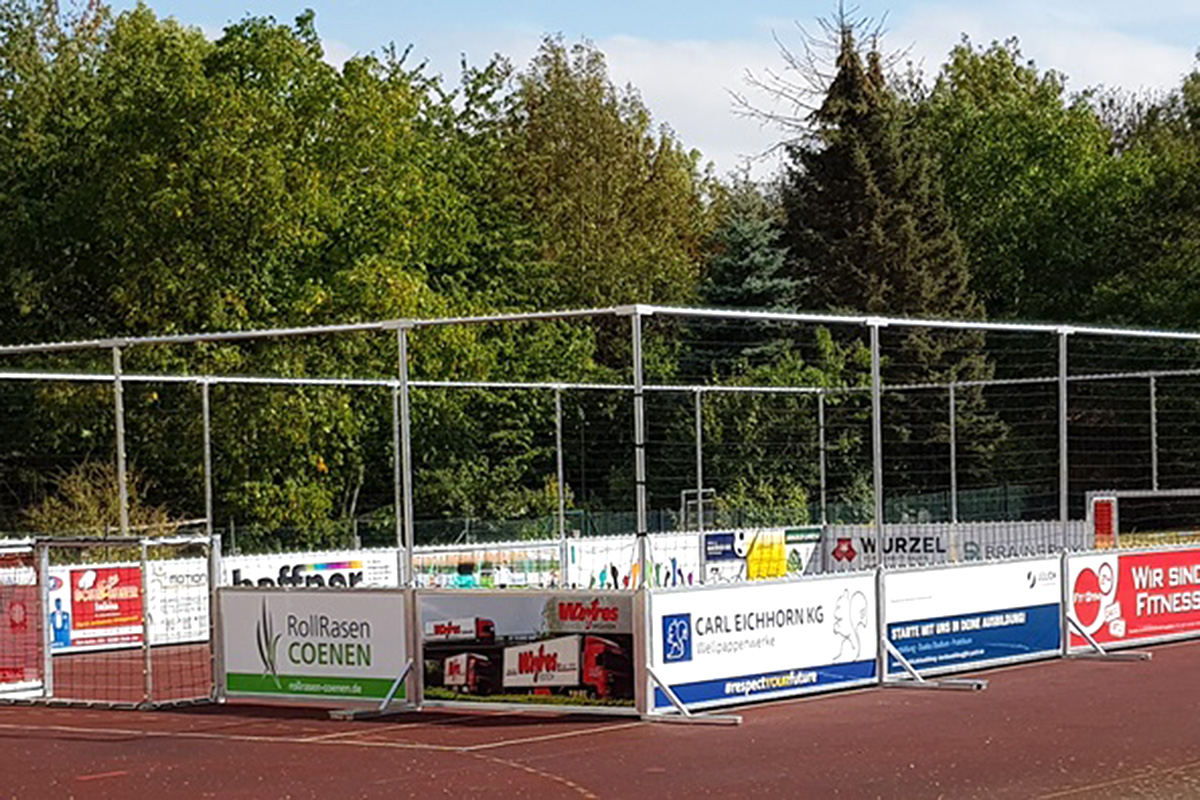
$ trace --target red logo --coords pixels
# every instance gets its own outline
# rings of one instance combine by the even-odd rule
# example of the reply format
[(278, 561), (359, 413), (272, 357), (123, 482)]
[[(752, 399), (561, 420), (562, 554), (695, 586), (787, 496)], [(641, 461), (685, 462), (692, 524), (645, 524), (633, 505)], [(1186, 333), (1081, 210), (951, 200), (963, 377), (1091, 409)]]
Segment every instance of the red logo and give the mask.
[(558, 659), (555, 653), (546, 653), (543, 645), (539, 645), (537, 652), (530, 651), (518, 653), (518, 674), (533, 674), (533, 679), (535, 683), (542, 672), (555, 673), (558, 668)]
[(1086, 628), (1092, 625), (1099, 615), (1102, 596), (1099, 579), (1092, 569), (1085, 569), (1077, 576), (1073, 589), (1072, 598), (1074, 611), (1077, 621)]
[(463, 632), (460, 625), (453, 623), (435, 623), (433, 627), (433, 636), (448, 636), (460, 634)]
[(851, 538), (846, 537), (844, 538), (838, 538), (837, 543), (832, 552), (833, 558), (838, 561), (851, 561), (857, 556), (857, 552), (853, 547)]
[(558, 609), (559, 621), (564, 622), (584, 622), (586, 629), (591, 629), (593, 625), (599, 622), (614, 624), (619, 621), (619, 608), (615, 606), (602, 606), (597, 598), (589, 605), (579, 602), (558, 602)]

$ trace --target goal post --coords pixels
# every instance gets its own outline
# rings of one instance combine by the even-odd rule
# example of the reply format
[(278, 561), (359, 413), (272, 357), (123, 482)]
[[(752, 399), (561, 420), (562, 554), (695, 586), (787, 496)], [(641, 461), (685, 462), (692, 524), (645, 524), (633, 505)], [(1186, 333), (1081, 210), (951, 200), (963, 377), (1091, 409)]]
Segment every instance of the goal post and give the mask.
[(1087, 524), (1094, 536), (1095, 549), (1107, 549), (1200, 543), (1200, 486), (1187, 488), (1131, 490), (1097, 490), (1086, 493)]
[(0, 700), (27, 699), (42, 696), (45, 686), (45, 637), (36, 553), (31, 541), (0, 545)]

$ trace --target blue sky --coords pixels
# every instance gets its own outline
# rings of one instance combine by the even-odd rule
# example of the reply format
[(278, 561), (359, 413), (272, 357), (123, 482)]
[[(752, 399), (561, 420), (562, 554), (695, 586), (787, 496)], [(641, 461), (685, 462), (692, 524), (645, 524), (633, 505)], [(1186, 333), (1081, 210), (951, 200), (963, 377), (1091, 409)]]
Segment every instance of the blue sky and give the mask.
[[(290, 21), (306, 7), (313, 7), (329, 60), (335, 63), (393, 42), (402, 47), (412, 44), (415, 57), (453, 78), (461, 55), (482, 64), (496, 51), (508, 56), (519, 68), (527, 64), (544, 33), (562, 33), (570, 42), (586, 37), (606, 53), (613, 81), (636, 85), (658, 121), (670, 124), (685, 144), (699, 149), (724, 174), (779, 140), (778, 132), (734, 113), (730, 92), (740, 92), (765, 109), (772, 101), (746, 84), (746, 72), (761, 75), (782, 65), (775, 37), (795, 48), (801, 44), (797, 24), (810, 28), (836, 8), (835, 0), (768, 0), (667, 2), (512, 0), (491, 3), (478, 0), (342, 0), (338, 2), (270, 0), (150, 0), (149, 4), (160, 16), (172, 16), (216, 36), (226, 24), (250, 13)], [(1018, 36), (1026, 56), (1067, 75), (1073, 90), (1102, 85), (1136, 91), (1172, 89), (1192, 66), (1200, 38), (1200, 0), (1009, 0), (1002, 2), (979, 0), (861, 0), (857, 14), (884, 21), (884, 50), (905, 50), (928, 73), (934, 73), (965, 32), (976, 44)], [(754, 174), (768, 174), (775, 165), (770, 158), (755, 163)], [(131, 8), (135, 2), (120, 1), (115, 8)]]

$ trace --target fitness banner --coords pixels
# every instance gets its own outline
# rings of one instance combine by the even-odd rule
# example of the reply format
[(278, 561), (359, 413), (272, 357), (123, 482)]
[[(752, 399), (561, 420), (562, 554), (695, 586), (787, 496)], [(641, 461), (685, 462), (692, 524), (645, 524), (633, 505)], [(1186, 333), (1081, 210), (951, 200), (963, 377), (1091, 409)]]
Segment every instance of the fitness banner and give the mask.
[[(1083, 630), (1098, 643), (1117, 646), (1200, 635), (1200, 548), (1153, 552), (1074, 556), (1069, 557), (1070, 613)], [(1072, 628), (1069, 645), (1080, 650), (1088, 647), (1085, 638)]]

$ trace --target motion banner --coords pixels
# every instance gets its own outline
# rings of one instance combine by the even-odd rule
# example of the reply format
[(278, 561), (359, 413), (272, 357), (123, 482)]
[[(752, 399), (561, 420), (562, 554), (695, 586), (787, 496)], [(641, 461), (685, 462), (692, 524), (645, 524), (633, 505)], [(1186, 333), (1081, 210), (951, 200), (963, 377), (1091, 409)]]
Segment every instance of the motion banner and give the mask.
[(709, 708), (874, 683), (877, 678), (876, 575), (872, 572), (843, 577), (828, 577), (650, 592), (647, 640), (651, 670), (656, 679), (650, 698), (650, 712), (669, 712), (674, 705), (664, 688), (689, 709)]
[(387, 698), (404, 699), (413, 696), (406, 686), (396, 684), (409, 668), (408, 617), (411, 606), (410, 590), (334, 589), (292, 589), (225, 587), (217, 591), (222, 652), (221, 682), (226, 697), (284, 700), (294, 704), (359, 701), (378, 705)]

